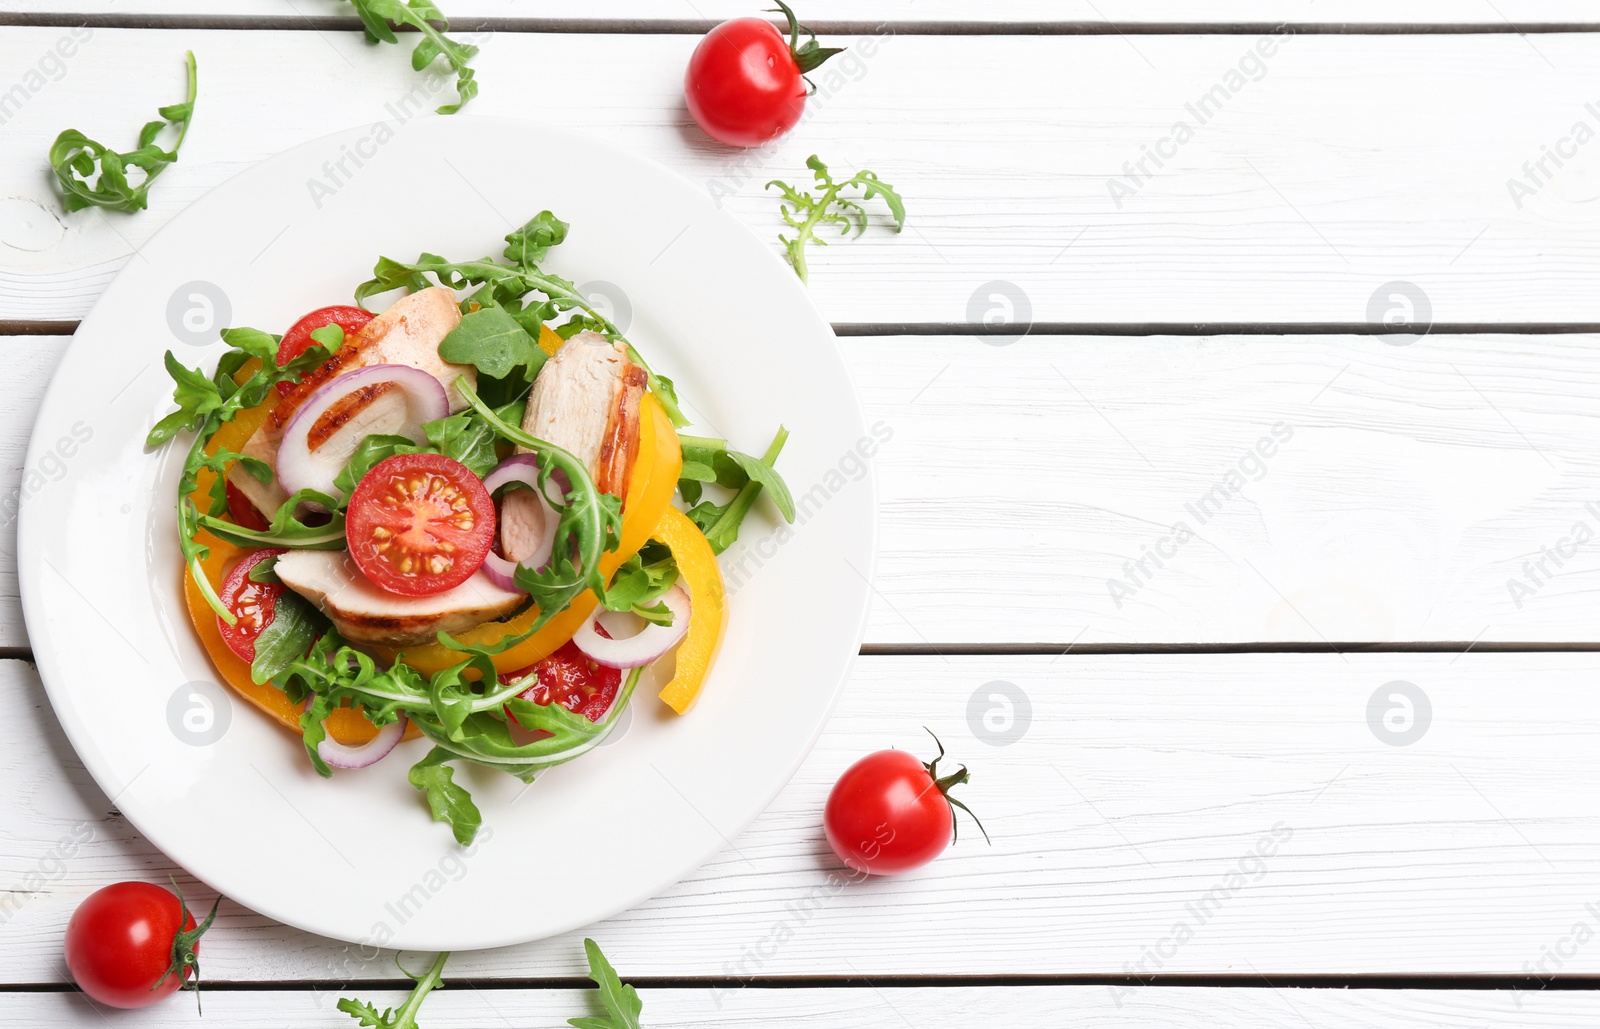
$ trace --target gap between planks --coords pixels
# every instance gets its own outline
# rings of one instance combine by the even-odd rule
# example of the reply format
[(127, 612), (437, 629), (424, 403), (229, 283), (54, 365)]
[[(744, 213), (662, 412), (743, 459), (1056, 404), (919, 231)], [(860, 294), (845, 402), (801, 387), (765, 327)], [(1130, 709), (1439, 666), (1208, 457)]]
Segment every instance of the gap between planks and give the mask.
[[(821, 20), (807, 23), (809, 29), (823, 35), (856, 35), (887, 30), (897, 35), (1028, 35), (1075, 36), (1122, 35), (1259, 35), (1275, 31), (1286, 22), (1244, 22), (1209, 24), (1177, 22), (1127, 23), (1081, 20), (1023, 22), (969, 21)], [(83, 14), (40, 12), (0, 12), (0, 26), (53, 27), (85, 26), (113, 29), (173, 29), (361, 31), (360, 20), (354, 16), (188, 15)], [(594, 34), (702, 35), (720, 22), (715, 19), (552, 18), (524, 17), (461, 17), (451, 22), (455, 31)], [(1600, 31), (1600, 22), (1526, 23), (1507, 20), (1500, 23), (1367, 23), (1355, 22), (1295, 23), (1299, 34), (1345, 35), (1586, 33)], [(403, 26), (398, 31), (416, 31)]]
[[(1023, 336), (1166, 336), (1189, 337), (1225, 336), (1354, 335), (1360, 336), (1415, 335), (1415, 327), (1394, 327), (1364, 323), (1092, 323), (1042, 322), (1029, 324)], [(956, 336), (1016, 335), (1015, 325), (994, 326), (967, 322), (904, 322), (862, 323), (839, 322), (830, 324), (837, 337)], [(1423, 335), (1527, 335), (1600, 334), (1600, 322), (1502, 323), (1497, 322), (1433, 323)], [(0, 336), (69, 336), (75, 333), (81, 322), (72, 320), (0, 320)]]
[[(1254, 974), (1224, 975), (1017, 975), (997, 976), (927, 975), (852, 976), (694, 977), (627, 977), (628, 984), (640, 989), (668, 990), (743, 989), (1017, 988), (1095, 986), (1143, 988), (1262, 989), (1465, 990), (1485, 992), (1570, 991), (1600, 991), (1600, 976), (1582, 975), (1548, 977), (1492, 975), (1287, 974), (1269, 976)], [(525, 978), (445, 978), (445, 988), (501, 991), (594, 989), (593, 981), (579, 977)], [(204, 983), (204, 990), (214, 992), (291, 992), (328, 988), (328, 981), (299, 979), (276, 981), (233, 980)], [(80, 990), (70, 983), (0, 983), (0, 993), (72, 993)], [(345, 992), (377, 992), (397, 989), (392, 979), (339, 980), (336, 988)]]

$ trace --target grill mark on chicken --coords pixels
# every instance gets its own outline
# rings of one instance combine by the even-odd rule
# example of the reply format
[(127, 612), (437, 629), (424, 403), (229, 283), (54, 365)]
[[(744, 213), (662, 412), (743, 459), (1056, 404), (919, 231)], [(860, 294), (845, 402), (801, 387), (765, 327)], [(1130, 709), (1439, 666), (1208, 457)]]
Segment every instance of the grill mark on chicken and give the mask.
[(643, 368), (630, 362), (623, 374), (613, 406), (608, 416), (607, 431), (599, 451), (596, 485), (599, 490), (622, 499), (626, 497), (629, 478), (636, 459), (639, 440), (640, 403), (649, 378)]
[(325, 384), (345, 372), (361, 366), (365, 348), (392, 328), (402, 328), (407, 320), (403, 316), (374, 330), (380, 319), (374, 319), (365, 325), (323, 364), (302, 376), (300, 382), (292, 386), (278, 402), (268, 416), (266, 424), (276, 433), (283, 429), (307, 399)]
[(307, 439), (309, 449), (316, 450), (320, 448), (340, 430), (374, 401), (385, 394), (397, 388), (391, 381), (370, 384), (352, 392), (334, 403), (310, 428)]

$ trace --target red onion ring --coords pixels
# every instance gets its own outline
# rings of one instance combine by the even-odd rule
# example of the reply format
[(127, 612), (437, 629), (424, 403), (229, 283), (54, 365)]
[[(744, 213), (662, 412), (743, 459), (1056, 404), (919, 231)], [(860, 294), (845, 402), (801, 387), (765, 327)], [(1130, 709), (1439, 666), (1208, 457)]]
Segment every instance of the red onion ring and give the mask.
[[(281, 486), (291, 494), (307, 487), (337, 497), (342, 495), (333, 482), (347, 461), (350, 453), (365, 435), (376, 433), (404, 435), (420, 443), (426, 440), (421, 425), (449, 415), (449, 401), (443, 384), (430, 373), (407, 365), (377, 364), (353, 370), (326, 383), (304, 402), (285, 427), (276, 456), (276, 471)], [(309, 434), (320, 418), (334, 405), (358, 389), (389, 383), (401, 389), (407, 400), (406, 420), (399, 425), (361, 426), (359, 436), (350, 440), (348, 449), (333, 445), (334, 441), (350, 432), (348, 425), (315, 452), (310, 449)]]
[[(513, 491), (502, 498), (499, 518), (500, 548), (505, 557), (491, 552), (483, 566), (487, 576), (503, 589), (518, 591), (512, 577), (519, 563), (540, 571), (548, 565), (559, 515), (551, 501), (548, 490), (562, 490), (564, 477), (558, 472), (553, 474), (546, 491), (539, 490), (539, 458), (533, 454), (519, 454), (506, 459), (484, 478), (485, 488), (492, 494), (501, 487), (514, 482), (525, 485), (530, 489)], [(531, 503), (536, 503), (541, 523), (531, 539), (508, 538), (508, 530), (532, 515)]]
[(318, 754), (331, 767), (343, 769), (358, 769), (370, 766), (389, 754), (403, 738), (407, 720), (402, 716), (395, 722), (380, 727), (376, 736), (365, 744), (355, 747), (339, 743), (330, 736), (323, 739), (318, 745)]
[(676, 646), (687, 631), (692, 613), (689, 594), (678, 585), (674, 585), (661, 599), (674, 616), (670, 627), (647, 622), (643, 629), (632, 636), (619, 637), (616, 613), (600, 608), (575, 634), (572, 641), (584, 654), (597, 663), (611, 668), (628, 669), (643, 666), (659, 658)]

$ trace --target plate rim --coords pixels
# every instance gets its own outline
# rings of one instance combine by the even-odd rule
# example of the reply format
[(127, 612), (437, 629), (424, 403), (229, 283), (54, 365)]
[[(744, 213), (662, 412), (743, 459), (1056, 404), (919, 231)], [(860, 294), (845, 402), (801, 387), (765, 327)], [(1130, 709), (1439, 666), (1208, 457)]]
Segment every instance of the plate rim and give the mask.
[[(33, 543), (48, 530), (36, 524), (41, 501), (24, 496), (17, 514), (17, 574), (19, 595), (33, 663), (55, 717), (76, 756), (102, 793), (117, 804), (107, 784), (114, 777), (107, 753), (97, 745), (88, 724), (78, 718), (72, 704), (57, 701), (70, 688), (63, 681), (68, 675), (50, 649), (34, 641), (48, 639), (38, 584), (42, 575), (43, 550)], [(804, 746), (786, 763), (783, 777), (762, 795), (759, 808), (734, 834), (745, 832), (790, 784), (830, 722), (856, 666), (869, 622), (879, 553), (880, 513), (877, 469), (867, 461), (865, 474), (855, 484), (865, 487), (866, 523), (862, 530), (867, 556), (860, 607), (852, 633), (851, 651)], [(471, 941), (445, 940), (438, 946), (418, 947), (397, 937), (380, 945), (385, 949), (479, 950), (532, 943), (606, 920), (640, 905), (702, 867), (729, 845), (713, 833), (684, 867), (637, 890), (619, 894), (592, 918), (571, 919), (542, 928), (534, 934), (512, 932), (493, 937), (476, 934)], [(652, 157), (624, 149), (620, 144), (580, 129), (525, 118), (457, 114), (441, 126), (485, 131), (495, 125), (579, 140), (593, 152), (640, 166), (696, 197), (699, 191), (686, 177)], [(289, 919), (271, 905), (246, 902), (223, 890), (168, 849), (169, 826), (150, 831), (144, 814), (116, 808), (168, 860), (218, 894), (251, 911), (302, 932), (350, 943), (364, 943)], [(194, 205), (262, 166), (293, 152), (347, 138), (371, 127), (360, 123), (304, 140), (247, 164), (194, 198), (151, 235), (145, 247), (169, 234)], [(857, 424), (869, 428), (858, 389), (837, 335), (804, 282), (793, 286), (830, 341), (831, 355), (837, 360)], [(24, 458), (24, 469), (36, 466), (46, 444), (41, 430), (67, 387), (57, 366), (39, 400)], [(80, 337), (81, 326), (95, 322), (115, 284), (132, 265), (131, 258), (107, 281), (62, 352), (61, 363), (88, 342)], [(716, 205), (715, 210), (727, 223), (762, 243), (753, 228)], [(785, 260), (764, 244), (760, 250), (786, 275), (793, 275)]]

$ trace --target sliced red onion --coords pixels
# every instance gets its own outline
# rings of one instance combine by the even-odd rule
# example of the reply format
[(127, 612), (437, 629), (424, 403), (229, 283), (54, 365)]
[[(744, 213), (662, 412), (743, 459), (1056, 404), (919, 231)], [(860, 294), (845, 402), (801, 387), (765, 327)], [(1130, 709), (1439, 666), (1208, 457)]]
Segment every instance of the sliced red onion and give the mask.
[(487, 578), (501, 589), (511, 592), (524, 592), (515, 584), (514, 575), (517, 564), (490, 550), (485, 557), (481, 569)]
[(679, 585), (674, 585), (661, 599), (673, 615), (672, 625), (667, 626), (646, 622), (642, 630), (628, 636), (620, 635), (629, 629), (623, 622), (627, 619), (638, 621), (637, 617), (600, 608), (574, 635), (573, 642), (589, 658), (604, 666), (625, 669), (643, 666), (659, 658), (676, 646), (687, 631), (691, 615), (690, 597)]
[[(342, 495), (333, 482), (362, 438), (373, 433), (405, 435), (419, 443), (425, 442), (422, 424), (449, 415), (449, 401), (443, 384), (428, 372), (406, 365), (377, 363), (338, 376), (317, 390), (303, 403), (285, 428), (276, 457), (278, 481), (289, 494), (308, 487), (337, 497)], [(407, 400), (403, 421), (375, 425), (355, 417), (314, 452), (308, 445), (311, 429), (337, 403), (357, 390), (384, 384), (396, 386)]]
[[(485, 477), (484, 485), (491, 494), (501, 487), (514, 482), (526, 485), (530, 489), (513, 491), (502, 498), (499, 520), (500, 549), (507, 556), (492, 562), (486, 559), (484, 566), (490, 578), (507, 590), (517, 589), (509, 578), (518, 563), (540, 570), (548, 564), (559, 516), (547, 492), (539, 489), (539, 461), (535, 454), (519, 454), (506, 459)], [(547, 490), (561, 490), (563, 477), (558, 472), (552, 476)]]
[(407, 720), (401, 716), (397, 721), (380, 727), (376, 736), (365, 744), (355, 747), (339, 743), (330, 736), (323, 739), (318, 745), (318, 753), (329, 766), (342, 769), (358, 769), (370, 766), (389, 754), (403, 738)]

